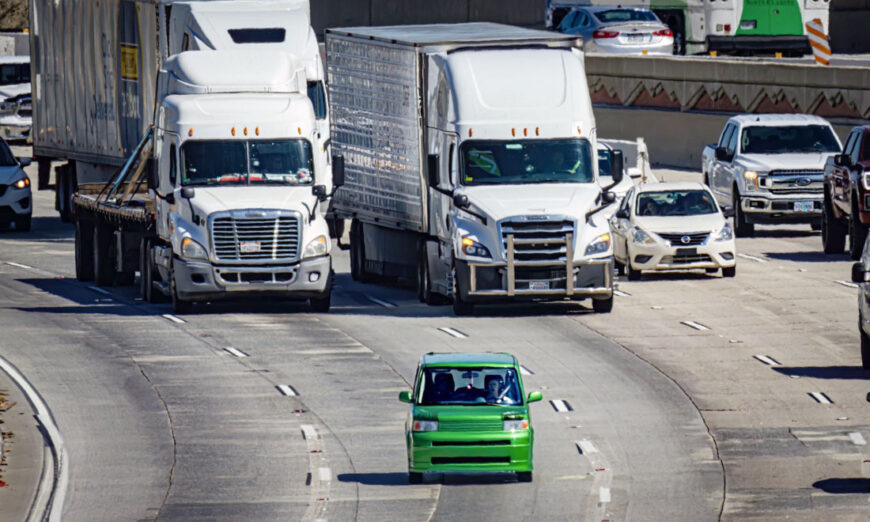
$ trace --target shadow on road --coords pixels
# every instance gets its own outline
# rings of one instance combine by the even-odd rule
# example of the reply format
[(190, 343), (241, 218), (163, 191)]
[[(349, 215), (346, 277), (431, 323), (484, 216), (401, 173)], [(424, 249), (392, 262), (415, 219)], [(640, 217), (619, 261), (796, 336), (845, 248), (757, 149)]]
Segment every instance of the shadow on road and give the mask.
[(788, 376), (807, 377), (822, 379), (863, 380), (870, 380), (870, 371), (866, 370), (859, 366), (839, 366), (817, 367), (808, 366), (810, 367), (773, 367), (775, 371)]
[(129, 305), (82, 286), (74, 280), (70, 280), (63, 278), (32, 278), (19, 280), (19, 282), (28, 284), (40, 290), (74, 303), (79, 306), (71, 305), (26, 307), (15, 307), (15, 309), (28, 312), (74, 314), (107, 314), (125, 316), (153, 315), (153, 311)]
[[(424, 484), (440, 481), (443, 485), (496, 485), (517, 482), (516, 475), (512, 473), (429, 473), (424, 476)], [(375, 486), (409, 486), (408, 474), (403, 472), (389, 472), (387, 473), (357, 473), (339, 474), (337, 478), (342, 482), (352, 482), (364, 485)]]
[(870, 478), (831, 478), (818, 481), (813, 484), (814, 487), (830, 494), (865, 494), (870, 493)]
[(829, 255), (820, 251), (816, 252), (786, 252), (766, 253), (762, 254), (770, 259), (797, 262), (819, 262), (850, 261), (848, 254)]
[(62, 240), (74, 240), (75, 229), (73, 224), (62, 222), (59, 217), (54, 217), (34, 216), (32, 219), (32, 227), (30, 231), (26, 232), (17, 231), (12, 228), (0, 229), (0, 240), (13, 239), (18, 239), (32, 241), (49, 240), (53, 241)]
[(340, 482), (351, 482), (371, 486), (405, 486), (409, 485), (408, 478), (408, 474), (404, 472), (390, 472), (386, 473), (353, 473), (339, 474), (337, 477)]

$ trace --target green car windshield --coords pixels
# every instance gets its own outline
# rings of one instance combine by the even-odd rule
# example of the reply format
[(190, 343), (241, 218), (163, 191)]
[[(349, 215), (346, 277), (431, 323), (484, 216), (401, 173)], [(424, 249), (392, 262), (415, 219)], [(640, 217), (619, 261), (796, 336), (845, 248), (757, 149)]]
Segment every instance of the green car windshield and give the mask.
[(557, 140), (527, 140), (505, 141), (475, 140), (462, 143), (461, 150), (462, 183), (467, 186), (548, 183), (591, 183), (594, 178), (594, 160), (590, 144), (586, 139), (561, 139)]
[(421, 405), (516, 405), (522, 403), (518, 377), (514, 368), (485, 367), (479, 368), (460, 368), (430, 367), (423, 370), (419, 386), (418, 395)]

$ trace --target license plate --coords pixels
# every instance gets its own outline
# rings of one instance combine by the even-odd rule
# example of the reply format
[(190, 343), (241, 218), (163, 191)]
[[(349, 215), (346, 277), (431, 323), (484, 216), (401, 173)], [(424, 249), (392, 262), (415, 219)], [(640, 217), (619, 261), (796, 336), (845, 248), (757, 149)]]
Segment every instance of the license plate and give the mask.
[(793, 203), (793, 207), (795, 212), (810, 212), (814, 210), (814, 201), (797, 201)]
[(261, 243), (253, 241), (249, 241), (245, 242), (240, 242), (240, 249), (241, 253), (257, 253), (261, 251)]
[(676, 255), (679, 256), (690, 256), (697, 255), (697, 248), (677, 248), (676, 251)]
[(550, 281), (529, 281), (529, 289), (538, 291), (543, 290), (550, 290)]

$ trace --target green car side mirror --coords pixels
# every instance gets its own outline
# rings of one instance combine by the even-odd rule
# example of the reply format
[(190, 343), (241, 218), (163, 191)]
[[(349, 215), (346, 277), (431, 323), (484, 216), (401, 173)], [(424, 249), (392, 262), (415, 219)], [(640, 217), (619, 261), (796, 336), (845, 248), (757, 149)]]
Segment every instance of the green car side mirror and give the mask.
[(413, 401), (412, 395), (411, 391), (403, 391), (399, 392), (399, 400), (402, 402), (408, 403), (412, 403)]
[(543, 398), (542, 393), (539, 391), (533, 391), (528, 394), (527, 402), (529, 403), (541, 401)]

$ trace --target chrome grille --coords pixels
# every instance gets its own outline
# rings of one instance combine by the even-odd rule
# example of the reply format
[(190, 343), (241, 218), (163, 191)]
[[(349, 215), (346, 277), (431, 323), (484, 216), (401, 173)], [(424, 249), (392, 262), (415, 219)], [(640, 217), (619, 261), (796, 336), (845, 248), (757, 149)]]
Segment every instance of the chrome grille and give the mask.
[[(671, 246), (695, 246), (704, 244), (710, 235), (710, 232), (686, 233), (663, 233), (657, 232), (656, 234), (671, 244)], [(684, 242), (681, 240), (685, 237), (689, 238), (689, 242)]]
[(484, 420), (439, 420), (439, 431), (490, 431), (504, 431), (504, 423), (502, 419)]
[(212, 239), (215, 258), (220, 261), (267, 261), (278, 260), (282, 261), (295, 260), (299, 255), (299, 219), (295, 216), (282, 215), (273, 217), (242, 217), (229, 215), (217, 217), (212, 220)]
[(773, 170), (769, 172), (769, 175), (774, 177), (781, 176), (823, 176), (823, 169), (801, 169), (791, 170), (783, 169), (781, 170)]
[(562, 264), (566, 262), (567, 246), (567, 237), (574, 234), (574, 223), (568, 220), (548, 221), (529, 221), (507, 220), (501, 223), (501, 232), (503, 243), (503, 248), (507, 251), (509, 234), (514, 236), (514, 259), (516, 264), (520, 265), (526, 262), (536, 263), (549, 262), (556, 264)]

